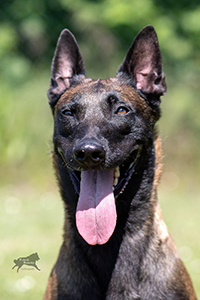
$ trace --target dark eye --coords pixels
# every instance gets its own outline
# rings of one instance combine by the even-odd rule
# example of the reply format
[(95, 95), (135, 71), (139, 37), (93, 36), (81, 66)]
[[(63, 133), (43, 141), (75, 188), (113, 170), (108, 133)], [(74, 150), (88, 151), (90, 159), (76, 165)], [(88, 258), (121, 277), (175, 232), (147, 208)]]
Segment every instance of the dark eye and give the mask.
[(123, 115), (127, 113), (128, 113), (129, 110), (125, 107), (119, 107), (116, 112), (117, 115)]
[(68, 109), (63, 109), (62, 112), (63, 115), (68, 116), (72, 116), (72, 111)]

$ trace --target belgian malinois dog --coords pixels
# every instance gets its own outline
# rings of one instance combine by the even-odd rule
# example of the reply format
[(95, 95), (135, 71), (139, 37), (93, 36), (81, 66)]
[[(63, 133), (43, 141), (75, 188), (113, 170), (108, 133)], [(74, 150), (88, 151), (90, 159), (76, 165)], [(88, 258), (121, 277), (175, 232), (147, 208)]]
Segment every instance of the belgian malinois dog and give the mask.
[(62, 31), (58, 41), (52, 64), (51, 80), (48, 95), (55, 122), (53, 141), (54, 146), (53, 161), (65, 209), (64, 241), (57, 261), (52, 271), (44, 299), (53, 300), (140, 300), (176, 300), (197, 299), (193, 290), (191, 281), (163, 220), (157, 200), (157, 187), (162, 170), (162, 146), (154, 126), (160, 115), (160, 96), (166, 93), (165, 77), (162, 71), (162, 60), (156, 33), (152, 26), (147, 26), (137, 35), (115, 77), (104, 80), (94, 80), (85, 77), (85, 69), (78, 45), (73, 35), (67, 30)]

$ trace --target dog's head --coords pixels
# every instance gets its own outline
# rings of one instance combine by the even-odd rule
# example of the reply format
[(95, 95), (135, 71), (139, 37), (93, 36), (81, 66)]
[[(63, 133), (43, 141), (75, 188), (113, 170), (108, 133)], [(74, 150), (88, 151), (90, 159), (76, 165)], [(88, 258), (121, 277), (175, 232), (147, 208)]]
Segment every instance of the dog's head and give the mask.
[(153, 127), (159, 116), (160, 96), (164, 94), (166, 90), (165, 80), (162, 71), (162, 60), (156, 33), (152, 26), (146, 26), (137, 36), (133, 42), (115, 78), (104, 80), (94, 80), (86, 78), (84, 64), (75, 38), (68, 30), (64, 30), (60, 35), (52, 64), (52, 73), (50, 87), (48, 92), (49, 102), (53, 112), (55, 121), (54, 134), (54, 150), (58, 159), (69, 172), (76, 191), (80, 194), (77, 206), (76, 218), (77, 228), (84, 239), (90, 244), (104, 244), (111, 236), (115, 228), (116, 220), (115, 199), (125, 188), (132, 174), (136, 169), (142, 155), (153, 143)]

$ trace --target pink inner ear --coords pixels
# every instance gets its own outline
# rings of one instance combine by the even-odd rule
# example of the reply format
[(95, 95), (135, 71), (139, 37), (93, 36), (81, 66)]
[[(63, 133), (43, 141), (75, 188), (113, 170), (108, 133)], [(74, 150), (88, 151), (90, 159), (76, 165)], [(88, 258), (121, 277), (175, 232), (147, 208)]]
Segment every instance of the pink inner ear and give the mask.
[(152, 71), (149, 73), (148, 74), (148, 69), (144, 69), (146, 70), (137, 73), (136, 76), (137, 81), (136, 85), (137, 89), (141, 90), (142, 92), (149, 93), (156, 93), (162, 95), (164, 95), (166, 91), (165, 77), (163, 73), (157, 85), (156, 81), (159, 77), (157, 73)]
[(150, 65), (149, 66), (140, 71), (139, 70), (136, 74), (137, 83), (136, 85), (137, 89), (147, 88), (147, 82), (149, 73), (150, 75), (151, 69), (152, 69)]
[(63, 92), (67, 87), (68, 89), (70, 85), (69, 78), (64, 78), (60, 76), (59, 78), (57, 75), (56, 80), (56, 81), (58, 85), (53, 91), (55, 92), (53, 93), (59, 94)]
[(69, 78), (63, 78), (64, 83), (66, 88), (69, 88), (70, 86), (70, 81), (69, 81), (71, 77), (67, 77)]
[(55, 80), (57, 81), (58, 87), (57, 86), (58, 92), (61, 92), (67, 88), (71, 87), (70, 86), (69, 78), (72, 78), (73, 74), (73, 68), (72, 64), (69, 60), (68, 55), (64, 54), (63, 57), (60, 58), (60, 68), (59, 68), (57, 73), (55, 76)]

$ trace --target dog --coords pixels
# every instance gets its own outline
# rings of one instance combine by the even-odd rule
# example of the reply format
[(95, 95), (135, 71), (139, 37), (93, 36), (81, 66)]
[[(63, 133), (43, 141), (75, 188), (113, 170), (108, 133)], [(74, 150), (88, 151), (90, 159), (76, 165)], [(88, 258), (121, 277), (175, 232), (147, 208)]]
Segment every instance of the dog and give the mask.
[(24, 265), (25, 265), (29, 266), (34, 267), (39, 271), (41, 270), (37, 267), (36, 262), (36, 261), (40, 260), (39, 255), (38, 257), (38, 253), (34, 253), (29, 256), (27, 257), (21, 257), (16, 260), (14, 260), (15, 265), (14, 265), (12, 269), (15, 269), (13, 268), (18, 267), (17, 272), (18, 272), (20, 268)]
[(160, 97), (166, 93), (165, 75), (162, 71), (162, 58), (155, 29), (150, 25), (139, 32), (129, 49), (119, 69), (115, 78), (93, 80), (85, 77), (85, 67), (79, 48), (74, 36), (67, 29), (63, 30), (59, 38), (52, 63), (50, 87), (48, 91), (49, 102), (54, 116), (53, 161), (65, 211), (64, 238), (57, 261), (50, 276), (44, 300), (148, 300), (175, 300), (197, 299), (188, 274), (179, 256), (178, 252), (163, 220), (157, 198), (157, 187), (162, 171), (162, 144), (155, 127), (156, 122), (160, 116)]

